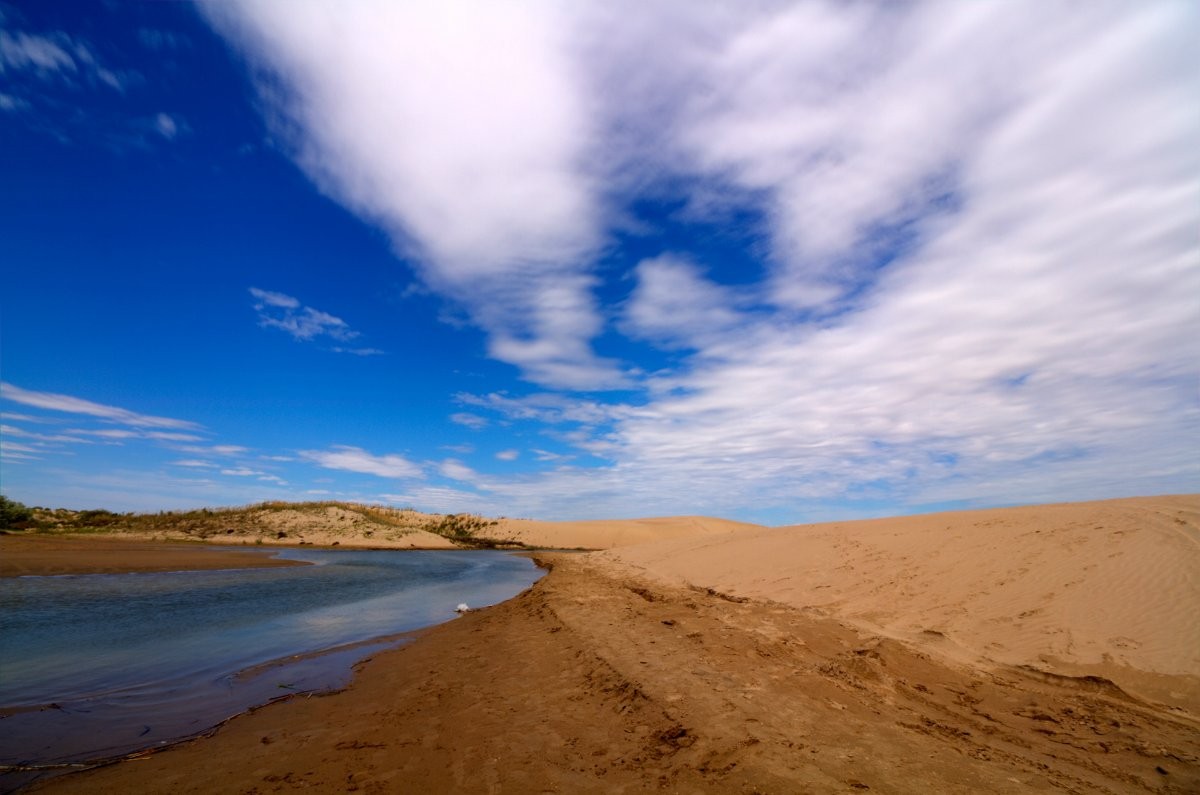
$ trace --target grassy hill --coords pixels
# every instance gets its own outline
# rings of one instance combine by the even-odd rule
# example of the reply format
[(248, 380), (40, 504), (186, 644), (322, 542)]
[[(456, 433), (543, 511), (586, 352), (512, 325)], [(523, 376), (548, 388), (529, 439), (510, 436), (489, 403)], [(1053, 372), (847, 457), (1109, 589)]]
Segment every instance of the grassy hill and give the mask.
[(333, 501), (298, 503), (268, 502), (242, 507), (136, 514), (105, 511), (33, 508), (31, 518), (11, 524), (9, 531), (32, 533), (115, 536), (142, 539), (203, 541), (210, 543), (270, 545), (302, 545), (415, 548), (521, 548), (521, 543), (490, 538), (487, 531), (499, 522), (472, 514), (428, 514), (411, 510)]

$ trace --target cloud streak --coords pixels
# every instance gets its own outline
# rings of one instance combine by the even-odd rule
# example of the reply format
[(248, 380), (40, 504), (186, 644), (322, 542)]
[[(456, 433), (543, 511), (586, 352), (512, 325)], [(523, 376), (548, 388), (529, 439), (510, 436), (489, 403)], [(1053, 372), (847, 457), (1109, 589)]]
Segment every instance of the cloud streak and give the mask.
[(421, 466), (397, 454), (374, 455), (361, 448), (351, 446), (337, 445), (328, 450), (308, 450), (298, 452), (301, 458), (325, 468), (374, 475), (381, 478), (402, 479), (412, 479), (424, 477)]
[(59, 412), (90, 416), (137, 428), (159, 428), (200, 431), (203, 427), (196, 423), (189, 421), (143, 414), (119, 407), (105, 405), (66, 395), (27, 390), (8, 383), (0, 383), (0, 398), (24, 405)]

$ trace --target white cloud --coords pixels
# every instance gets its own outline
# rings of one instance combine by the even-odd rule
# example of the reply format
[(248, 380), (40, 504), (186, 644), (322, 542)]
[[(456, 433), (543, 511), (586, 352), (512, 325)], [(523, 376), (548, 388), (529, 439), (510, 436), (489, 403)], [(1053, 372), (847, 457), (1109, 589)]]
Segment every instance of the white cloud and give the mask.
[(267, 473), (250, 469), (245, 467), (238, 467), (240, 468), (224, 469), (220, 470), (220, 474), (230, 476), (244, 477), (261, 476), (265, 476)]
[(192, 434), (172, 432), (159, 432), (152, 431), (142, 433), (145, 438), (163, 441), (201, 441), (202, 437)]
[(543, 462), (566, 461), (575, 457), (536, 448), (532, 450), (535, 456), (537, 461)]
[(311, 450), (298, 452), (300, 457), (328, 469), (340, 470), (370, 474), (385, 478), (410, 479), (424, 477), (420, 466), (397, 454), (374, 455), (358, 447), (337, 445), (326, 451)]
[[(13, 30), (0, 30), (0, 73), (29, 74), (43, 84), (56, 81), (77, 88), (80, 78), (91, 85), (102, 84), (119, 92), (125, 92), (125, 82), (120, 75), (102, 64), (87, 41), (60, 31), (37, 33)], [(29, 107), (28, 100), (14, 97), (21, 107)]]
[(14, 436), (42, 443), (64, 443), (91, 444), (90, 440), (82, 439), (74, 435), (72, 430), (64, 434), (43, 434), (26, 430), (17, 426), (2, 424), (0, 428), (0, 434), (8, 436)]
[[(249, 291), (256, 300), (254, 308), (259, 314), (259, 325), (268, 328), (277, 328), (286, 332), (299, 341), (308, 341), (323, 335), (342, 342), (358, 337), (359, 333), (352, 330), (345, 321), (328, 313), (302, 305), (298, 299), (284, 294), (251, 287)], [(340, 352), (346, 349), (336, 348)]]
[[(784, 307), (821, 307), (821, 322), (790, 313), (748, 314), (740, 296), (701, 278), (700, 266), (669, 255), (642, 263), (624, 318), (624, 330), (664, 346), (697, 348), (681, 369), (651, 378), (648, 403), (595, 408), (597, 432), (559, 437), (609, 460), (605, 467), (554, 470), (535, 477), (490, 478), (494, 510), (544, 510), (549, 515), (601, 515), (708, 509), (721, 512), (871, 498), (919, 504), (949, 500), (1000, 502), (1098, 497), (1195, 488), (1200, 416), (1195, 400), (1200, 252), (1194, 243), (1200, 178), (1193, 96), (1200, 94), (1189, 38), (1197, 32), (1196, 12), (1180, 5), (1100, 6), (1083, 18), (1062, 4), (1041, 5), (1034, 30), (1023, 5), (879, 7), (774, 6), (718, 32), (698, 21), (687, 27), (707, 56), (682, 48), (698, 90), (675, 102), (662, 125), (679, 143), (671, 167), (762, 195), (777, 265), (762, 293)], [(558, 424), (588, 405), (556, 396), (460, 396), (460, 400), (514, 418)], [(911, 222), (901, 259), (876, 270), (878, 227)]]
[(0, 439), (0, 451), (6, 460), (24, 461), (25, 460), (37, 460), (40, 458), (38, 454), (46, 452), (42, 449), (21, 443), (14, 442), (4, 439)]
[(7, 93), (0, 92), (0, 111), (13, 112), (23, 110), (29, 107), (29, 102), (25, 100)]
[(520, 453), (517, 449), (507, 449), (497, 452), (494, 457), (502, 461), (514, 461), (519, 457)]
[(520, 367), (533, 379), (562, 386), (588, 388), (622, 383), (624, 379), (614, 363), (597, 358), (587, 343), (603, 324), (591, 293), (590, 261), (600, 244), (597, 190), (589, 167), (590, 118), (579, 98), (576, 65), (569, 56), (571, 30), (565, 7), (539, 3), (371, 4), (346, 6), (330, 3), (291, 5), (252, 1), (235, 4), (204, 4), (200, 9), (271, 78), (261, 81), (265, 97), (286, 125), (298, 162), (318, 185), (363, 216), (384, 225), (399, 248), (414, 253), (429, 286), (462, 302), (474, 320), (491, 334), (490, 354)]
[(73, 414), (80, 414), (97, 417), (125, 425), (142, 428), (167, 428), (200, 430), (201, 426), (194, 422), (137, 413), (123, 408), (104, 405), (71, 396), (27, 390), (8, 383), (0, 383), (0, 398), (33, 407)]
[(0, 73), (9, 70), (32, 70), (43, 73), (51, 73), (61, 71), (77, 71), (77, 66), (75, 60), (65, 47), (70, 47), (70, 41), (63, 36), (49, 37), (18, 32), (14, 35), (6, 31), (0, 31)]
[(737, 300), (728, 291), (705, 279), (697, 267), (684, 260), (668, 254), (639, 263), (635, 272), (639, 282), (624, 311), (625, 329), (633, 336), (657, 341), (666, 346), (700, 347), (718, 342), (736, 329), (744, 320), (731, 308)]
[[(577, 423), (590, 425), (606, 423), (631, 411), (630, 407), (580, 399), (576, 397), (552, 393), (536, 393), (519, 397), (511, 397), (506, 394), (493, 392), (486, 395), (458, 394), (455, 398), (463, 404), (493, 410), (508, 418), (518, 420), (532, 420), (546, 424)], [(488, 422), (485, 417), (477, 417), (481, 422)]]
[(195, 468), (218, 468), (218, 465), (203, 460), (195, 459), (184, 459), (171, 462), (176, 466)]
[(449, 419), (455, 423), (473, 429), (480, 429), (488, 425), (488, 420), (478, 415), (467, 412), (459, 412), (450, 415)]
[(286, 309), (298, 309), (302, 306), (299, 300), (291, 296), (276, 292), (268, 291), (253, 287), (248, 290), (265, 307), (267, 306)]
[(179, 126), (175, 119), (169, 114), (160, 112), (155, 118), (154, 123), (156, 129), (162, 137), (168, 140), (174, 139), (179, 131)]
[(29, 422), (42, 424), (56, 422), (50, 419), (21, 413), (5, 412), (0, 412), (0, 421), (9, 422)]
[[(123, 439), (140, 438), (141, 434), (136, 431), (125, 429), (69, 429), (67, 433), (93, 436), (108, 439)], [(189, 437), (194, 439), (199, 437)]]
[(138, 438), (162, 441), (187, 442), (202, 441), (203, 437), (194, 434), (166, 431), (148, 431), (124, 429), (89, 429), (71, 428), (66, 433), (110, 439), (131, 439)]
[[(325, 191), (390, 232), (400, 248), (418, 258), (429, 287), (459, 300), (488, 336), (488, 352), (548, 388), (640, 387), (623, 405), (554, 393), (463, 395), (454, 422), (482, 428), (490, 411), (505, 421), (541, 423), (555, 439), (606, 464), (487, 479), (488, 494), (456, 494), (498, 512), (605, 515), (703, 510), (722, 512), (843, 500), (900, 501), (1064, 499), (1195, 488), (1200, 416), (1195, 397), (1200, 259), (1195, 237), (1200, 176), (1196, 7), (1185, 3), (889, 4), (777, 3), (732, 9), (716, 4), (643, 4), (398, 7), (287, 6), (254, 2), (204, 9), (276, 81), (269, 102), (291, 125), (297, 160)], [(764, 273), (741, 273), (697, 249), (655, 253), (638, 265), (629, 299), (602, 309), (596, 263), (609, 229), (636, 236), (640, 220), (618, 206), (632, 197), (671, 200), (686, 198), (681, 217), (706, 220), (761, 216)], [(641, 377), (591, 350), (612, 317), (616, 330), (665, 350), (663, 370)], [(442, 462), (442, 475), (478, 485), (478, 475), (459, 462)], [(445, 22), (467, 7), (466, 23)]]
[(479, 477), (478, 473), (466, 465), (459, 461), (452, 459), (448, 459), (439, 464), (439, 472), (442, 476), (454, 480), (474, 484), (478, 481)]
[(190, 445), (182, 445), (173, 449), (175, 449), (181, 452), (190, 453), (197, 455), (213, 455), (225, 457), (230, 457), (240, 455), (249, 451), (247, 447), (236, 445), (212, 445), (208, 446)]

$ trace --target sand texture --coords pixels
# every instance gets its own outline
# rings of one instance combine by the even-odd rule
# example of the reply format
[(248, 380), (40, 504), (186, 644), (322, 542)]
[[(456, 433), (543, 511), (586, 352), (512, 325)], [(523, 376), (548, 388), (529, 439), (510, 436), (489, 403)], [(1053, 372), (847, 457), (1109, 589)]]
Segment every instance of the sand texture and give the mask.
[(413, 644), (365, 663), (354, 685), (343, 693), (273, 705), (232, 721), (213, 736), (138, 760), (47, 782), (47, 790), (67, 792), (562, 792), (756, 792), (1025, 793), (1195, 792), (1200, 785), (1200, 724), (1192, 717), (1144, 704), (1097, 680), (1039, 676), (1019, 669), (983, 670), (940, 659), (911, 646), (809, 611), (613, 574), (585, 558), (559, 555), (553, 573), (515, 600), (432, 629)]
[(1193, 495), (977, 511), (772, 529), (726, 537), (653, 544), (606, 553), (605, 557), (644, 574), (800, 608), (811, 608), (945, 655), (1029, 665), (1057, 673), (1104, 676), (1130, 691), (1200, 714), (1200, 497)]
[(295, 698), (234, 719), (210, 736), (132, 761), (44, 782), (45, 789), (68, 792), (495, 792), (1026, 793), (1200, 793), (1200, 713), (1195, 708), (1198, 497), (1189, 496), (1000, 510), (684, 537), (584, 555), (544, 554), (554, 571), (517, 598), (429, 630), (411, 644), (366, 662), (348, 691), (326, 697)]
[(349, 547), (391, 549), (453, 549), (459, 547), (442, 536), (421, 529), (409, 527), (402, 528), (382, 527), (356, 512), (335, 506), (329, 506), (318, 512), (295, 510), (255, 511), (254, 518), (268, 530), (262, 537), (263, 544), (295, 545), (299, 542), (319, 546), (339, 545)]
[(146, 542), (106, 538), (27, 535), (0, 535), (0, 577), (31, 575), (49, 575), (247, 568), (305, 565), (301, 562), (273, 559), (269, 552), (213, 549), (200, 544)]

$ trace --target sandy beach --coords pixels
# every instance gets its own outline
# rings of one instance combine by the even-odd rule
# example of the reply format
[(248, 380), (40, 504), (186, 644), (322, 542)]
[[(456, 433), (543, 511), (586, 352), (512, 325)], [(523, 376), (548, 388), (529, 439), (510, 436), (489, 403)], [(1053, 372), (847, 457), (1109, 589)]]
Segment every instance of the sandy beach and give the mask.
[[(416, 642), (363, 663), (351, 688), (331, 696), (291, 699), (234, 719), (207, 737), (128, 762), (43, 782), (48, 791), (199, 792), (361, 791), (368, 792), (965, 792), (1200, 792), (1200, 617), (1200, 496), (1185, 496), (970, 512), (787, 528), (725, 527), (721, 532), (685, 531), (688, 521), (653, 520), (674, 535), (585, 555), (546, 553), (550, 574), (516, 599), (424, 632)], [(631, 526), (614, 521), (611, 534), (630, 534)]]

